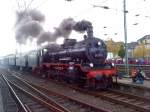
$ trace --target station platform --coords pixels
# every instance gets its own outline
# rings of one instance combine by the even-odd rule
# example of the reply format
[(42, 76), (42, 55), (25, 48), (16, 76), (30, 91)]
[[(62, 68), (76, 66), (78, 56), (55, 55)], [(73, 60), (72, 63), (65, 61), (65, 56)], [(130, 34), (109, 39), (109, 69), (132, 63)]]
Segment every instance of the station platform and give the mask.
[(119, 78), (117, 79), (118, 83), (123, 84), (127, 84), (128, 85), (140, 87), (148, 89), (150, 89), (150, 80), (144, 80), (144, 83), (142, 84), (137, 83), (133, 83), (132, 79), (130, 78)]

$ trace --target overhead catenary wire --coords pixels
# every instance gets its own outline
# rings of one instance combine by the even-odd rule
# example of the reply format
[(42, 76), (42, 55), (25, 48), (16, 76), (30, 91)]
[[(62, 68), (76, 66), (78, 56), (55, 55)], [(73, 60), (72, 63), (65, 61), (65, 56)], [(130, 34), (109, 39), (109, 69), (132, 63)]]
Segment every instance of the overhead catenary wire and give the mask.
[[(123, 10), (121, 9), (115, 9), (110, 7), (106, 5), (97, 5), (93, 4), (93, 6), (92, 4), (93, 8), (101, 8), (105, 10), (113, 10), (117, 12), (119, 11), (123, 12)], [(134, 13), (131, 11), (125, 10), (125, 14), (126, 13), (129, 15), (131, 15), (131, 17), (136, 17), (134, 18), (142, 17), (150, 19), (150, 16), (145, 15), (138, 13)], [(138, 25), (140, 23), (136, 22), (134, 23), (132, 24), (134, 25)], [(138, 24), (135, 24), (136, 23)]]
[(49, 0), (44, 0), (44, 1), (39, 4), (39, 5), (32, 9), (34, 9), (35, 10), (39, 8), (47, 2)]
[(28, 4), (26, 8), (28, 9), (32, 4), (34, 0), (31, 0)]

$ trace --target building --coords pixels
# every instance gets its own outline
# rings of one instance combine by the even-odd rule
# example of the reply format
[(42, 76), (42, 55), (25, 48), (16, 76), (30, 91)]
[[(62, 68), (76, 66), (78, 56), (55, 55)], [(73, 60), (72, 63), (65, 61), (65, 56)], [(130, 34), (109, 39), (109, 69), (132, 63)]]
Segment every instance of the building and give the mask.
[(134, 58), (134, 50), (136, 47), (137, 45), (138, 47), (138, 42), (132, 42), (127, 44), (128, 48), (128, 57), (130, 58)]
[(147, 48), (150, 48), (150, 35), (145, 35), (145, 36), (141, 38), (138, 40), (137, 41), (139, 45), (142, 44)]
[[(148, 60), (150, 59), (150, 35), (145, 35), (145, 36), (141, 38), (138, 40), (137, 39), (138, 45), (136, 48), (136, 49), (139, 53), (141, 55), (138, 55), (142, 57), (141, 58)], [(140, 51), (142, 52), (139, 52)]]

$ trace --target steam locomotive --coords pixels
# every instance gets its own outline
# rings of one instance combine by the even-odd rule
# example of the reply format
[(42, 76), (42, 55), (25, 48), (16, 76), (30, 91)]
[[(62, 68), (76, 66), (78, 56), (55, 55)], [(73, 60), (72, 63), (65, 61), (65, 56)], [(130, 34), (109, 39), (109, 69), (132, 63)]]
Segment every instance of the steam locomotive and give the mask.
[(64, 43), (62, 45), (54, 44), (50, 44), (38, 50), (31, 51), (27, 53), (23, 54), (19, 54), (11, 55), (7, 56), (2, 59), (2, 64), (24, 69), (31, 69), (33, 74), (35, 74), (44, 78), (49, 78), (66, 81), (68, 83), (74, 83), (79, 85), (86, 86), (94, 88), (106, 88), (112, 86), (113, 81), (112, 77), (116, 75), (116, 70), (111, 64), (106, 62), (107, 52), (107, 48), (103, 40), (93, 37), (93, 31), (91, 26), (86, 29), (84, 28), (86, 27), (82, 25), (82, 29), (85, 29), (87, 31), (87, 35), (84, 35), (84, 40), (78, 42), (74, 39), (65, 39)]

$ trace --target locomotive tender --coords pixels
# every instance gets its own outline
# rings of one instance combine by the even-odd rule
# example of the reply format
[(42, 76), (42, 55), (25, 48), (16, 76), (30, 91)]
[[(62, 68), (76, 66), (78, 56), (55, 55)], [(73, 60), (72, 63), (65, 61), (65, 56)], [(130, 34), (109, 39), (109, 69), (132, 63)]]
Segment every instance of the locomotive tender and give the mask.
[[(110, 64), (106, 63), (107, 52), (107, 48), (103, 40), (93, 37), (93, 30), (91, 24), (83, 24), (82, 25), (80, 21), (75, 27), (76, 28), (80, 26), (80, 29), (85, 30), (87, 31), (87, 35), (84, 35), (84, 40), (78, 42), (74, 39), (65, 39), (63, 44), (61, 45), (54, 44), (50, 44), (38, 50), (31, 51), (25, 54), (10, 55), (4, 58), (3, 61), (7, 61), (8, 62), (4, 65), (9, 65), (24, 68), (31, 68), (33, 73), (45, 78), (52, 78), (60, 80), (64, 80), (69, 83), (74, 83), (82, 85), (85, 85), (96, 88), (104, 88), (108, 87), (112, 85), (112, 77), (116, 75), (116, 69)], [(83, 23), (85, 22), (83, 21), (81, 22)]]

